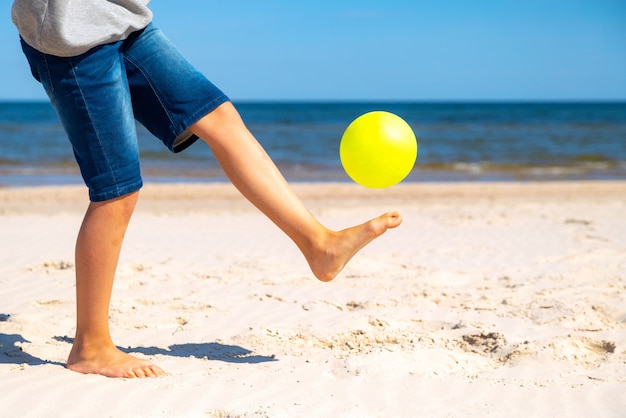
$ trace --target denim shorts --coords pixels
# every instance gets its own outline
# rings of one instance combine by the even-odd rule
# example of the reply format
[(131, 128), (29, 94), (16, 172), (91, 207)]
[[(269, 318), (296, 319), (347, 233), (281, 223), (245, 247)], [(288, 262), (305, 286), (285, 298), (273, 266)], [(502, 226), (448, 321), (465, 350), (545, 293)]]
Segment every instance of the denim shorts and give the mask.
[(135, 120), (142, 124), (172, 152), (180, 152), (199, 139), (189, 131), (189, 127), (221, 104), (230, 99), (191, 65), (163, 34), (151, 24), (144, 29), (134, 33), (125, 40), (96, 47), (81, 55), (72, 57), (60, 57), (44, 54), (32, 48), (22, 40), (22, 48), (29, 62), (33, 76), (42, 84), (68, 135), (91, 201), (102, 201), (112, 199), (139, 190), (142, 186)]

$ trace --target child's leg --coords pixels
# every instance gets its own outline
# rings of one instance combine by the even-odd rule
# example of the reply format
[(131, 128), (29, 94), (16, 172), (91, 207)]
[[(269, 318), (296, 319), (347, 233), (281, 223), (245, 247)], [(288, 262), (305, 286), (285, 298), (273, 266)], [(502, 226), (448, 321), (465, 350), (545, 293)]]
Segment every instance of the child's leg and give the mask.
[(84, 373), (94, 373), (109, 376), (128, 377), (159, 376), (163, 371), (143, 360), (138, 359), (121, 352), (113, 343), (109, 333), (108, 316), (111, 291), (122, 241), (141, 186), (135, 128), (130, 93), (119, 51), (120, 43), (101, 46), (82, 56), (67, 58), (44, 55), (23, 43), (23, 48), (36, 78), (41, 81), (67, 132), (92, 201), (87, 211), (77, 239), (76, 258), (77, 323), (75, 340), (66, 365), (69, 369)]
[(394, 212), (385, 214), (366, 223), (338, 232), (331, 231), (319, 223), (305, 207), (289, 186), (272, 161), (245, 126), (232, 104), (228, 101), (190, 127), (192, 132), (207, 142), (228, 177), (244, 196), (254, 204), (294, 241), (304, 255), (314, 274), (319, 280), (326, 281), (332, 280), (358, 250), (390, 228), (398, 226), (401, 222), (400, 214)]
[[(132, 94), (137, 104), (134, 108), (135, 116), (171, 149), (176, 149), (172, 142), (176, 143), (189, 130), (208, 143), (225, 172), (236, 187), (291, 238), (303, 253), (316, 277), (324, 281), (331, 280), (360, 248), (389, 228), (399, 225), (402, 220), (397, 213), (386, 214), (362, 225), (339, 232), (333, 232), (322, 226), (308, 211), (293, 192), (268, 156), (245, 126), (237, 112), (224, 94), (191, 65), (156, 27), (149, 25), (140, 37), (124, 52), (127, 56), (126, 69)], [(196, 122), (195, 115), (206, 115)]]
[(109, 306), (114, 278), (124, 235), (137, 200), (138, 191), (115, 199), (103, 202), (91, 203), (84, 218), (76, 244), (76, 282), (77, 304), (77, 326), (74, 344), (67, 362), (67, 368), (82, 373), (94, 373), (112, 377), (155, 377), (163, 374), (162, 370), (148, 362), (133, 357), (118, 350), (111, 340), (108, 322)]

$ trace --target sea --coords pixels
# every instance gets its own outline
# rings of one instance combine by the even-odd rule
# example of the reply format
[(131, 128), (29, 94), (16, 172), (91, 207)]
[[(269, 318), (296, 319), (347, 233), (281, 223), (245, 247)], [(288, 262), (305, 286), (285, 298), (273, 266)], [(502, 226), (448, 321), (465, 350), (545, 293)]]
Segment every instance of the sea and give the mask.
[[(626, 102), (234, 102), (246, 124), (290, 182), (352, 182), (341, 166), (339, 144), (346, 127), (357, 117), (367, 112), (381, 110), (391, 112), (403, 118), (412, 128), (418, 140), (418, 156), (414, 167), (404, 182), (514, 181), (609, 180), (626, 179)], [(82, 182), (76, 166), (71, 148), (54, 110), (48, 102), (0, 102), (0, 187), (77, 184)], [(143, 180), (150, 182), (223, 182), (228, 181), (208, 147), (201, 140), (180, 154), (172, 154), (141, 125), (137, 126)]]

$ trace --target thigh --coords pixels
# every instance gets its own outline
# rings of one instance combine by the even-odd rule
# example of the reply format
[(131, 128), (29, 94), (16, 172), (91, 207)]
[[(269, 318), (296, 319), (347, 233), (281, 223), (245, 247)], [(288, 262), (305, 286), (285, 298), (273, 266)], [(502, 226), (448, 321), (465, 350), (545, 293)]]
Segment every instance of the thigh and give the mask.
[(68, 58), (58, 57), (28, 51), (27, 55), (35, 76), (42, 82), (53, 106), (57, 112), (70, 140), (84, 180), (89, 189), (91, 201), (108, 200), (138, 190), (142, 184), (139, 168), (138, 149), (132, 107), (126, 74), (119, 51), (120, 44), (116, 43), (95, 48), (82, 55)]
[(176, 152), (185, 148), (197, 139), (189, 130), (190, 126), (221, 104), (229, 100), (227, 96), (192, 65), (158, 28), (151, 24), (142, 31), (136, 33), (124, 42), (122, 49), (136, 119), (158, 138), (171, 150)]

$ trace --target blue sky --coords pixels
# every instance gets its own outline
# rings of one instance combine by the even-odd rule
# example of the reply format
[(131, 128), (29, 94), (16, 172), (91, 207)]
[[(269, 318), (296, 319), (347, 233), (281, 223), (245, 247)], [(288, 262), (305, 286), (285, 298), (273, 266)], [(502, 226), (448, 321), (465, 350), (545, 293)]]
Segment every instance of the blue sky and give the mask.
[[(155, 15), (155, 21), (198, 68), (235, 100), (608, 100), (626, 100), (626, 0), (450, 0), (435, 1), (415, 0), (399, 1), (341, 0), (306, 2), (267, 0), (154, 0), (150, 3)], [(0, 99), (45, 99), (40, 87), (31, 77), (17, 41), (17, 32), (10, 20), (10, 0), (1, 0), (0, 5)]]

